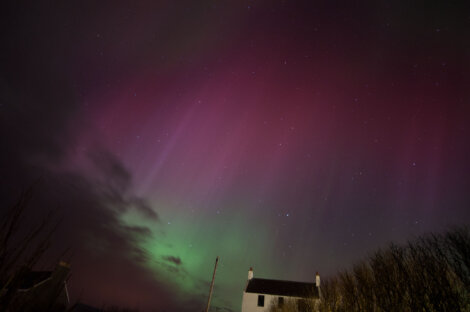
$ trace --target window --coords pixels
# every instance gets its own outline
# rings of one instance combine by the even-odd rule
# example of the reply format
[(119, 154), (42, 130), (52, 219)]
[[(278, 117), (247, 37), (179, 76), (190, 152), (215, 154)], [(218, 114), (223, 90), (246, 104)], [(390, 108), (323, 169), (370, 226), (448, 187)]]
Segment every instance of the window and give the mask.
[(281, 307), (284, 305), (284, 298), (282, 297), (278, 297), (278, 306)]
[(258, 302), (257, 306), (262, 307), (264, 307), (265, 296), (263, 295), (258, 295)]

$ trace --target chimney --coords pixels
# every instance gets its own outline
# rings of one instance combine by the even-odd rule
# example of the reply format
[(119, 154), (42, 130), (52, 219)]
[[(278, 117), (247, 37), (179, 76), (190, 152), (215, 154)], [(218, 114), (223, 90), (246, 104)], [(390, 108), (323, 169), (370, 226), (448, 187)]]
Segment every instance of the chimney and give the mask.
[(320, 287), (320, 276), (318, 272), (316, 272), (316, 287)]
[(64, 261), (60, 261), (59, 264), (60, 267), (62, 267), (70, 269), (70, 264)]
[(248, 280), (251, 280), (253, 277), (253, 269), (251, 266), (248, 272)]

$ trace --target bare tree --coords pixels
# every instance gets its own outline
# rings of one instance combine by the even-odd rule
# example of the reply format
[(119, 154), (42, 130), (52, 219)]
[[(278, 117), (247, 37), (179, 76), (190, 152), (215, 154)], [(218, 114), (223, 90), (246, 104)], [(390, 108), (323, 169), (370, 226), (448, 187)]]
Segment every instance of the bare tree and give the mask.
[(326, 279), (322, 282), (321, 291), (321, 300), (319, 304), (319, 312), (343, 312), (342, 305), (343, 307), (341, 293), (339, 287), (339, 282), (338, 278), (334, 276), (328, 279)]
[(389, 311), (470, 311), (470, 232), (468, 227), (455, 229), (443, 235), (430, 234), (419, 238), (402, 246), (391, 244), (386, 249), (377, 251), (367, 259), (354, 266), (349, 270), (340, 273), (336, 276), (325, 280), (322, 287), (322, 299), (319, 307), (320, 311), (338, 312), (343, 311), (372, 311), (376, 312)]
[(2, 218), (2, 222), (0, 226), (0, 310), (3, 311), (11, 310), (11, 305), (27, 274), (40, 259), (49, 247), (51, 237), (57, 227), (58, 223), (52, 222), (52, 213), (50, 213), (38, 224), (27, 231), (25, 221), (25, 213), (32, 197), (32, 188), (29, 189), (21, 193), (17, 201), (6, 213)]

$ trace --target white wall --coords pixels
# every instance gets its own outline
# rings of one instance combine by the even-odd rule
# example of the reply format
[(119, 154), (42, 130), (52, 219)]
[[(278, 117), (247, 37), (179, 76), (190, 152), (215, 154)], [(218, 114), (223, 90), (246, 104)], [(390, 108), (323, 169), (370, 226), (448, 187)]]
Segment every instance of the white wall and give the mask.
[(265, 312), (269, 311), (269, 308), (272, 301), (275, 297), (276, 303), (279, 296), (265, 295), (264, 307), (258, 307), (258, 295), (260, 295), (261, 294), (252, 293), (248, 293), (244, 292), (243, 295), (242, 304), (242, 308), (241, 312)]
[[(269, 311), (270, 306), (272, 303), (277, 304), (280, 296), (270, 295), (264, 295), (265, 297), (264, 307), (258, 307), (258, 296), (263, 294), (252, 293), (248, 293), (244, 292), (242, 302), (242, 308), (241, 312), (265, 312)], [(298, 300), (303, 298), (295, 297), (282, 296), (285, 302), (292, 299)], [(318, 304), (319, 300), (316, 300), (316, 304)], [(315, 310), (318, 308), (316, 306)]]
[[(271, 304), (278, 304), (278, 297), (283, 297), (286, 303), (289, 300), (299, 300), (303, 298), (297, 297), (282, 296), (274, 295), (270, 295), (254, 293), (247, 293), (243, 292), (242, 308), (242, 312), (265, 312), (269, 311)], [(264, 307), (258, 307), (258, 295), (264, 295), (265, 299), (264, 303)]]

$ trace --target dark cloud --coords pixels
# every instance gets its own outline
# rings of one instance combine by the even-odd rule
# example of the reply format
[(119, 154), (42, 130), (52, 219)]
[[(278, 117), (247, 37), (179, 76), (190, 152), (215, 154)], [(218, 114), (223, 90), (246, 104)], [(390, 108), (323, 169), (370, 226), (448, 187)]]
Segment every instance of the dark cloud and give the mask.
[[(127, 208), (120, 195), (114, 199), (108, 191), (112, 186), (102, 184), (75, 173), (68, 172), (56, 173), (49, 171), (44, 171), (41, 181), (35, 184), (28, 222), (33, 223), (52, 209), (57, 209), (57, 214), (62, 217), (62, 223), (52, 239), (52, 247), (42, 262), (43, 266), (49, 267), (55, 263), (63, 250), (71, 249), (64, 259), (72, 263), (72, 277), (69, 285), (72, 299), (78, 297), (91, 304), (100, 305), (104, 302), (127, 306), (133, 302), (141, 302), (140, 309), (145, 310), (153, 306), (158, 306), (176, 309), (171, 295), (163, 284), (155, 279), (153, 272), (146, 269), (144, 264), (149, 260), (148, 253), (137, 245), (140, 241), (150, 238), (152, 234), (149, 228), (140, 226), (128, 226), (120, 222), (119, 215), (126, 209), (133, 209), (130, 204)], [(111, 203), (121, 203), (121, 208), (117, 209)], [(108, 291), (111, 283), (113, 292)], [(98, 183), (102, 187), (95, 187)]]
[(164, 256), (163, 259), (174, 264), (178, 266), (182, 264), (182, 262), (180, 258), (179, 257), (171, 256)]
[(117, 193), (123, 193), (127, 191), (131, 184), (131, 174), (117, 158), (108, 151), (103, 149), (99, 147), (95, 147), (95, 148), (87, 153), (94, 166), (94, 169), (97, 170), (98, 175), (108, 187), (110, 189)]
[(52, 267), (67, 248), (71, 251), (65, 257), (72, 265), (72, 276), (69, 284), (72, 300), (79, 299), (94, 305), (111, 304), (131, 307), (139, 305), (140, 310), (155, 308), (171, 311), (186, 311), (184, 307), (172, 300), (173, 296), (164, 283), (157, 281), (154, 274), (142, 265), (148, 258), (146, 251), (138, 247), (136, 243), (151, 236), (151, 230), (145, 227), (128, 226), (121, 223), (119, 217), (122, 212), (134, 210), (151, 220), (158, 221), (158, 217), (146, 199), (138, 196), (132, 192), (132, 176), (119, 159), (98, 145), (88, 154), (99, 179), (95, 181), (75, 171), (54, 169), (72, 153), (77, 137), (76, 125), (87, 125), (87, 121), (79, 116), (81, 93), (67, 71), (68, 65), (75, 57), (73, 49), (74, 19), (60, 12), (60, 8), (45, 8), (38, 4), (25, 7), (14, 4), (4, 7), (0, 14), (2, 38), (0, 82), (0, 177), (2, 184), (0, 191), (0, 215), (18, 198), (21, 191), (34, 184), (32, 200), (24, 224), (25, 228), (41, 219), (52, 209), (63, 220), (52, 240), (52, 246), (40, 263), (45, 267)]
[(99, 178), (95, 187), (100, 189), (107, 202), (115, 209), (121, 212), (131, 209), (134, 209), (145, 216), (145, 217), (154, 221), (158, 221), (158, 215), (150, 206), (146, 199), (132, 194), (132, 175), (119, 160), (118, 158), (108, 151), (96, 146), (92, 151), (88, 153), (89, 157), (93, 164), (94, 170), (94, 175)]
[[(34, 173), (41, 173), (42, 178), (34, 187), (28, 222), (33, 223), (52, 209), (62, 218), (62, 223), (52, 239), (52, 247), (42, 262), (43, 266), (50, 267), (55, 263), (64, 249), (71, 249), (65, 258), (72, 263), (72, 277), (69, 284), (72, 299), (78, 298), (91, 304), (99, 305), (106, 303), (128, 306), (134, 302), (140, 302), (141, 311), (156, 306), (172, 310), (185, 310), (172, 301), (173, 297), (164, 284), (156, 280), (153, 273), (143, 266), (149, 259), (147, 252), (138, 247), (138, 242), (152, 237), (151, 229), (141, 226), (129, 226), (121, 223), (119, 215), (129, 209), (135, 209), (148, 217), (150, 208), (144, 199), (129, 193), (129, 200), (115, 189), (116, 185), (122, 185), (122, 171), (116, 181), (110, 179), (103, 181), (93, 181), (82, 175), (72, 172), (54, 172), (47, 169), (47, 163), (35, 162), (34, 166), (19, 162), (19, 167), (12, 166), (9, 175), (19, 174), (16, 185), (17, 194), (26, 183), (21, 181), (20, 176), (27, 181), (31, 181), (38, 177)], [(7, 207), (9, 202), (14, 201), (14, 197), (4, 193), (2, 197), (2, 208)], [(34, 168), (31, 172), (19, 170), (22, 166)]]
[(136, 209), (141, 213), (147, 218), (149, 218), (155, 221), (159, 220), (158, 214), (152, 209), (150, 205), (146, 199), (137, 197), (130, 198), (129, 203), (129, 204)]
[(151, 236), (151, 231), (148, 227), (138, 226), (126, 226), (122, 227), (128, 232), (131, 233), (135, 233), (136, 235), (143, 236)]

